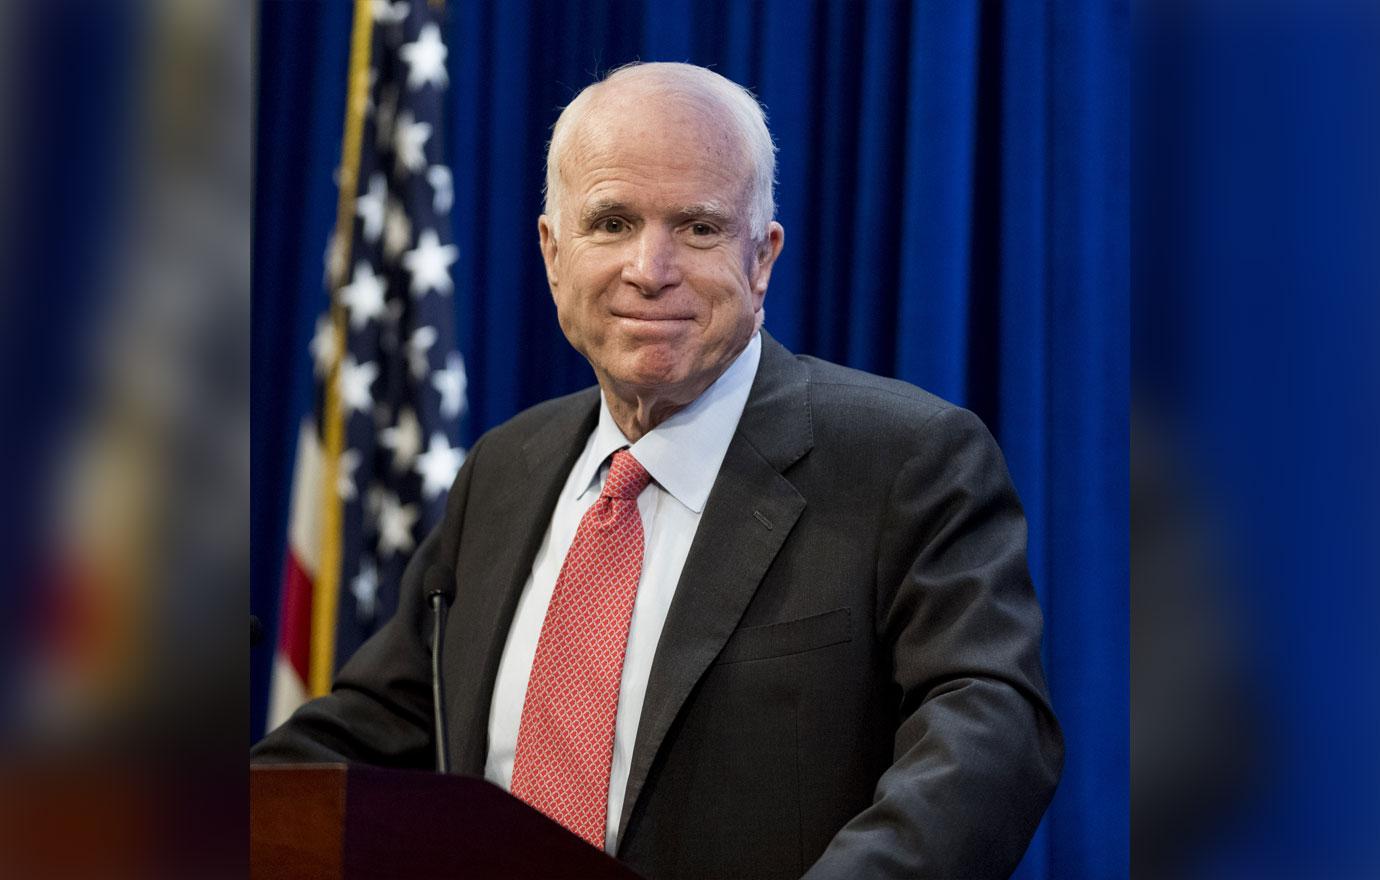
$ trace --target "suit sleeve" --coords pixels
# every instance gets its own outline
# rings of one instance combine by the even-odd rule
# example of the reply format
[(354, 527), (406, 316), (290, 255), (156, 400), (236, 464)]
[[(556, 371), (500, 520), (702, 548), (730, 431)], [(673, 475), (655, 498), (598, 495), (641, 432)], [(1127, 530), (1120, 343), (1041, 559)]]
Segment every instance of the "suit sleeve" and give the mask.
[(890, 646), (900, 707), (892, 764), (876, 785), (873, 804), (845, 825), (806, 876), (813, 879), (857, 877), (1006, 877), (1015, 869), (1051, 797), (1062, 767), (1062, 737), (1048, 699), (1039, 655), (1042, 622), (1025, 559), (1026, 529), (1024, 515), (996, 443), (975, 415), (956, 408), (941, 411), (924, 426), (924, 449), (910, 459), (895, 477), (878, 548), (878, 634)]
[(403, 573), (397, 611), (381, 629), (367, 640), (339, 671), (330, 694), (308, 702), (250, 750), (252, 763), (301, 763), (341, 762), (405, 768), (429, 769), (434, 766), (433, 708), (430, 679), (430, 612), (426, 604), (423, 581), (426, 571), (436, 562), (454, 563), (470, 481), (483, 440), (473, 447), (450, 492), (444, 521), (422, 541)]

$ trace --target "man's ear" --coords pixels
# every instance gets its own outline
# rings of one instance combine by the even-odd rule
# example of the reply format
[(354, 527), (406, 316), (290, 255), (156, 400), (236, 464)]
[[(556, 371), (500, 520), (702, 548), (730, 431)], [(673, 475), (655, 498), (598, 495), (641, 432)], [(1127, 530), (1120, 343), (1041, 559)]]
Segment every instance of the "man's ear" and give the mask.
[(550, 218), (544, 214), (538, 217), (539, 242), (545, 266), (549, 286), (554, 290), (558, 284), (557, 261), (557, 239)]
[(784, 229), (780, 223), (773, 221), (769, 224), (767, 235), (755, 246), (750, 284), (753, 293), (761, 300), (765, 295), (770, 278), (772, 269), (784, 246)]

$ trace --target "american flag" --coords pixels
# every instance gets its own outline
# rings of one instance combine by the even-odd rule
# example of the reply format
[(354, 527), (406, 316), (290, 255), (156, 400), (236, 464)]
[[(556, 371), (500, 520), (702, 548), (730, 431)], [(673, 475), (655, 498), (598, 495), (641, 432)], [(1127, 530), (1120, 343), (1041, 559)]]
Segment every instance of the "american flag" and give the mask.
[(298, 442), (269, 726), (280, 724), (303, 701), (328, 689), (333, 672), (395, 609), (402, 570), (419, 541), (442, 518), (446, 493), (464, 458), (458, 431), (466, 405), (466, 372), (456, 342), (452, 269), (459, 255), (451, 233), (452, 179), (443, 154), (443, 110), (448, 83), (442, 8), (424, 0), (357, 0), (339, 186), (339, 218), (326, 253), (326, 285), (331, 298), (310, 345), (316, 384), (314, 413), (303, 422)]

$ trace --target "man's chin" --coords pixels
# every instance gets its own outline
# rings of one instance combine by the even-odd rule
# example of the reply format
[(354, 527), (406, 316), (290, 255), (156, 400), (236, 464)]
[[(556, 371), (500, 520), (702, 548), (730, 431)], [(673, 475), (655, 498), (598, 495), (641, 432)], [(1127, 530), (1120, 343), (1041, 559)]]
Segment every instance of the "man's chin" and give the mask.
[(732, 363), (733, 358), (698, 352), (699, 357), (692, 357), (679, 346), (649, 346), (645, 345), (616, 359), (609, 370), (602, 372), (615, 382), (621, 394), (630, 394), (639, 397), (658, 397), (688, 403), (710, 386)]
[[(678, 400), (689, 392), (691, 400), (702, 388), (695, 388), (693, 371), (682, 361), (670, 358), (656, 358), (644, 356), (618, 364), (604, 373), (612, 382), (616, 393), (625, 398), (652, 398)], [(705, 385), (712, 383), (712, 378)]]
[(688, 381), (684, 371), (672, 368), (642, 368), (620, 371), (612, 376), (618, 387), (639, 396), (653, 396), (674, 395)]

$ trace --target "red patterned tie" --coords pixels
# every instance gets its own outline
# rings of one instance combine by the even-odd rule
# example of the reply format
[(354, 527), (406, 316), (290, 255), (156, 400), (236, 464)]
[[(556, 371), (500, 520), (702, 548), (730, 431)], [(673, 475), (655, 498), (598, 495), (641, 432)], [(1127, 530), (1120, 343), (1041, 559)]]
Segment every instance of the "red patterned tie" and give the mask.
[(609, 779), (613, 751), (617, 703), (630, 621), (643, 562), (644, 537), (637, 499), (651, 478), (627, 449), (616, 452), (599, 498), (584, 514), (562, 567), (542, 626), (524, 704), (517, 742), (511, 792), (600, 849), (604, 847)]

